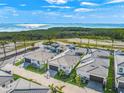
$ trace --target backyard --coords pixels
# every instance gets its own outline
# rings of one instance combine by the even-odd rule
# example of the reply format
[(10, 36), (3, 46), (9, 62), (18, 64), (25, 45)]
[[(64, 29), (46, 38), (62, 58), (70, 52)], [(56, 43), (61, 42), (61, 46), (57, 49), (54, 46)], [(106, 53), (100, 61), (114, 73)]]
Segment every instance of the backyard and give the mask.
[(36, 73), (41, 74), (45, 73), (47, 70), (47, 64), (45, 64), (40, 68), (38, 68), (32, 65), (27, 66), (25, 69)]

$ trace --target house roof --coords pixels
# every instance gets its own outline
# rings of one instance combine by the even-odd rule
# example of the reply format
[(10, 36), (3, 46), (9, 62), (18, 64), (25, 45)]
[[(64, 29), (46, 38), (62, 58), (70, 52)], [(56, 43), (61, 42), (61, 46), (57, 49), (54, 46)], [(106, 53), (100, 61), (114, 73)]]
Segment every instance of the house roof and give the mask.
[[(101, 57), (101, 56), (105, 57), (109, 57), (110, 55), (110, 51), (99, 49), (93, 52), (94, 58), (95, 57)], [(91, 50), (93, 51), (93, 49)]]
[(124, 55), (122, 54), (115, 54), (115, 61), (117, 64), (118, 65), (122, 65), (124, 62)]
[[(79, 52), (85, 53), (86, 49), (81, 49), (79, 48), (75, 50), (70, 50), (66, 51), (63, 55), (61, 53), (60, 55), (62, 56), (57, 57), (50, 61), (50, 64), (57, 66), (61, 66), (59, 65), (70, 67), (75, 66), (81, 58), (81, 56), (75, 55), (75, 52), (80, 50), (82, 51)], [(78, 50), (78, 49), (79, 49), (79, 50)]]
[(80, 59), (80, 56), (69, 55), (67, 54), (65, 55), (64, 55), (51, 61), (50, 60), (50, 64), (52, 64), (56, 66), (60, 66), (59, 65), (70, 67), (76, 65)]
[(94, 57), (94, 61), (89, 63), (90, 64), (83, 65), (78, 68), (77, 68), (80, 72), (84, 73), (83, 72), (89, 73), (93, 75), (103, 77), (103, 78), (107, 77), (108, 73), (108, 69), (110, 64), (109, 63), (110, 60), (105, 58)]
[(12, 79), (13, 78), (12, 75), (0, 70), (0, 85)]
[[(16, 93), (16, 91), (20, 91), (19, 92), (20, 93), (33, 93), (31, 92), (36, 93), (49, 93), (49, 88), (44, 86), (39, 85), (30, 81), (28, 81), (24, 79), (21, 79), (21, 78), (17, 80), (9, 85), (8, 84), (8, 89), (13, 92), (14, 90), (14, 93)], [(10, 86), (10, 87), (9, 88), (9, 86)], [(17, 93), (18, 93), (18, 92), (17, 92)]]
[(51, 52), (52, 51), (50, 51), (46, 49), (43, 48), (36, 50), (30, 53), (27, 53), (24, 57), (29, 59), (33, 59), (39, 61), (43, 62), (41, 61), (47, 61), (53, 58), (56, 54)]
[[(124, 53), (122, 52), (123, 53), (119, 52), (120, 53), (116, 52), (115, 53), (115, 57), (114, 55), (115, 61), (115, 67), (118, 68), (118, 66), (124, 66)], [(124, 82), (124, 75), (118, 74), (118, 72), (116, 71), (115, 72), (116, 76), (115, 74), (117, 81), (123, 82), (122, 81)], [(114, 69), (116, 70), (118, 69)]]
[(124, 75), (120, 75), (118, 78), (117, 76), (117, 80), (120, 82), (124, 82)]

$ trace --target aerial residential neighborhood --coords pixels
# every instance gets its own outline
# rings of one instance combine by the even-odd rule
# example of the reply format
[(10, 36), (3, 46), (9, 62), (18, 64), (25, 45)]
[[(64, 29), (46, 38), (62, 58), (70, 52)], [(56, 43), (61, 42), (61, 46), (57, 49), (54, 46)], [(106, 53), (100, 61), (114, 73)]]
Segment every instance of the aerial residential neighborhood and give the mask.
[(0, 0), (0, 93), (124, 93), (124, 0)]
[[(112, 54), (110, 50), (94, 48), (81, 47), (75, 44), (68, 44), (60, 42), (54, 42), (50, 44), (44, 43), (39, 43), (37, 49), (27, 52), (17, 59), (16, 60), (15, 64), (7, 64), (2, 67), (1, 66), (0, 75), (0, 85), (2, 92), (3, 93), (51, 93), (52, 89), (54, 89), (60, 92), (60, 91), (64, 93), (68, 93), (68, 91), (71, 91), (70, 93), (75, 93), (75, 91), (82, 93), (104, 93), (106, 86), (108, 82), (108, 78), (110, 70), (111, 54), (112, 56), (113, 55), (115, 60), (114, 64), (115, 74), (115, 87), (114, 87), (118, 92), (119, 93), (123, 93), (123, 63), (123, 57), (124, 53), (123, 52), (119, 50), (114, 50), (116, 51)], [(73, 89), (71, 90), (70, 89), (73, 87)]]

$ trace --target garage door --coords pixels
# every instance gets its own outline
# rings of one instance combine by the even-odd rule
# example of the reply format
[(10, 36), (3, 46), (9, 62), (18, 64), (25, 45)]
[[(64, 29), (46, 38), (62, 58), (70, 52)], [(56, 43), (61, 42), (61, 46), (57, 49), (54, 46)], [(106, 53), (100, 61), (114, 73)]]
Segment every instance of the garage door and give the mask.
[(104, 79), (103, 78), (91, 75), (90, 76), (90, 80), (95, 81), (101, 83), (103, 83)]
[(58, 71), (58, 67), (50, 65), (49, 68), (49, 69), (53, 70)]
[(124, 88), (124, 83), (120, 82), (119, 81), (118, 87), (120, 88)]

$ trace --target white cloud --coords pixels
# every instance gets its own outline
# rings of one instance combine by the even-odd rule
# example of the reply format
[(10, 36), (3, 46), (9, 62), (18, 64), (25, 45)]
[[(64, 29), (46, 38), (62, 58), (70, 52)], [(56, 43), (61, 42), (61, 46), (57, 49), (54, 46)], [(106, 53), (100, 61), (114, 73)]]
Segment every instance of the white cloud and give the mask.
[(79, 19), (84, 19), (85, 17), (86, 16), (75, 14), (77, 15), (72, 15), (66, 14), (62, 16), (66, 18)]
[(97, 6), (100, 5), (95, 3), (89, 2), (81, 2), (80, 5), (84, 5), (93, 6)]
[(0, 6), (4, 6), (8, 4), (5, 3), (0, 3)]
[(65, 15), (62, 17), (71, 18), (74, 16), (72, 15)]
[(119, 3), (124, 2), (124, 0), (110, 0), (112, 1), (105, 3), (108, 4), (115, 3)]
[(73, 11), (78, 12), (88, 12), (93, 11), (93, 9), (83, 8), (78, 8)]
[(43, 6), (41, 7), (51, 8), (55, 8), (68, 9), (72, 7), (68, 6), (56, 6), (52, 5), (54, 6)]
[(48, 3), (53, 4), (64, 4), (68, 2), (68, 0), (46, 0)]
[(26, 4), (20, 4), (20, 6), (26, 6)]

